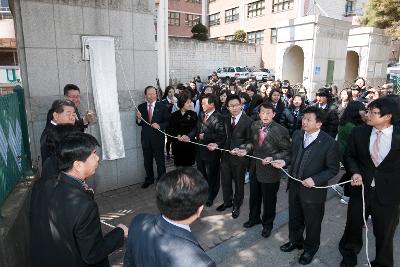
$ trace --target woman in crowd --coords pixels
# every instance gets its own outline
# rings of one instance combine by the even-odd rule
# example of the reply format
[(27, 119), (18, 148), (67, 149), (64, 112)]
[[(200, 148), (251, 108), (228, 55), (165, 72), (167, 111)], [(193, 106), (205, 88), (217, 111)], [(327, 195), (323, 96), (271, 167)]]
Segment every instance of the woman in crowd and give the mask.
[(248, 108), (251, 100), (250, 96), (245, 92), (241, 92), (240, 91), (239, 96), (241, 99), (243, 107), (243, 111), (247, 113)]
[(223, 89), (220, 91), (219, 100), (220, 100), (217, 109), (224, 117), (228, 117), (229, 116), (229, 112), (226, 107), (226, 101), (228, 94), (229, 96), (229, 91), (225, 89)]
[(272, 89), (269, 95), (268, 100), (274, 107), (275, 109), (275, 115), (274, 120), (279, 123), (280, 123), (280, 119), (283, 112), (285, 108), (285, 106), (281, 98), (281, 93), (279, 89)]
[[(180, 109), (172, 114), (170, 120), (170, 132), (173, 136), (177, 136), (186, 135), (193, 130), (196, 125), (197, 120), (198, 116), (192, 109), (193, 105), (189, 92), (184, 92), (179, 95), (178, 100), (178, 106)], [(175, 166), (192, 166), (195, 162), (195, 154), (196, 148), (194, 144), (179, 141), (174, 138), (172, 145), (173, 150), (174, 154), (174, 162)]]
[[(179, 109), (178, 108), (176, 104), (177, 104), (177, 99), (174, 94), (175, 94), (175, 90), (174, 87), (170, 86), (167, 86), (164, 93), (163, 98), (161, 102), (165, 104), (167, 106), (169, 114), (170, 113), (174, 112)], [(170, 151), (172, 140), (172, 138), (167, 136), (167, 141), (165, 147), (166, 147), (167, 159), (170, 159), (171, 155)], [(167, 132), (166, 133), (170, 134), (170, 130), (168, 126), (165, 130)]]
[(263, 101), (262, 97), (261, 96), (257, 94), (257, 87), (251, 84), (249, 84), (246, 88), (246, 93), (249, 95), (250, 99), (249, 106), (246, 112), (247, 115), (250, 116), (253, 114), (255, 108), (260, 105)]
[[(339, 150), (339, 158), (340, 162), (344, 163), (343, 157), (347, 147), (347, 141), (351, 132), (354, 127), (361, 125), (365, 122), (365, 118), (366, 108), (362, 102), (358, 101), (351, 101), (347, 106), (344, 111), (340, 119), (337, 138)], [(349, 192), (350, 188), (350, 184), (345, 184), (344, 189), (342, 194), (339, 186), (335, 186), (333, 189), (341, 196), (341, 201), (343, 204), (347, 204), (350, 196)], [(343, 182), (351, 179), (352, 174), (348, 171), (345, 164), (346, 173), (344, 174), (339, 182)]]
[(368, 104), (374, 100), (375, 100), (383, 96), (382, 93), (381, 88), (377, 87), (371, 87), (373, 88), (369, 88), (368, 90), (365, 98)]
[(347, 106), (350, 101), (352, 101), (352, 91), (346, 88), (342, 90), (339, 95), (339, 100), (337, 101), (338, 113), (339, 118), (340, 118), (343, 112)]
[(260, 92), (259, 93), (262, 98), (262, 99), (266, 99), (268, 96), (271, 89), (271, 88), (267, 83), (263, 83), (260, 88)]
[(301, 129), (302, 125), (303, 110), (304, 110), (306, 106), (305, 105), (303, 99), (300, 95), (294, 95), (290, 102), (289, 107), (284, 110), (281, 117), (280, 122), (280, 124), (288, 129), (289, 131), (290, 137), (297, 130)]

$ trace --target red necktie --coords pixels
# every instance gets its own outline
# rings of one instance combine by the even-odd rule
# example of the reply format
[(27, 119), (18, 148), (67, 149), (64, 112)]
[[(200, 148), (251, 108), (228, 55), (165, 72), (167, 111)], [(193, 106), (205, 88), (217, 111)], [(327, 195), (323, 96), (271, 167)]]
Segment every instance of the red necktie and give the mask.
[(235, 117), (232, 117), (232, 120), (231, 125), (232, 129), (235, 128), (236, 124), (235, 121)]
[(152, 119), (152, 114), (153, 116), (152, 111), (152, 104), (148, 104), (148, 119), (149, 121), (147, 122), (151, 123)]
[(373, 161), (375, 166), (377, 167), (380, 163), (381, 162), (379, 156), (379, 147), (381, 136), (383, 132), (381, 131), (377, 131), (376, 134), (377, 135), (372, 147), (371, 156), (371, 157)]
[(262, 145), (266, 136), (266, 134), (265, 129), (268, 127), (264, 126), (260, 129), (258, 143), (260, 147)]
[(208, 113), (205, 113), (204, 119), (204, 123), (206, 123), (208, 118)]

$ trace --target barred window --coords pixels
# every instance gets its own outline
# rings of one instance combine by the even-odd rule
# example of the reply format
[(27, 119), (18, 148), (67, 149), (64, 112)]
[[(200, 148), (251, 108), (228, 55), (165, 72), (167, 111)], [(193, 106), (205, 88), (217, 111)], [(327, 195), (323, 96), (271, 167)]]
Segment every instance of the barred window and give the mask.
[(294, 8), (294, 0), (273, 0), (272, 8), (272, 12), (274, 13), (284, 11), (289, 10)]
[(209, 15), (209, 26), (212, 27), (210, 26), (220, 25), (220, 14), (219, 12), (211, 15)]
[(277, 42), (277, 29), (275, 28), (271, 28), (271, 44), (276, 44)]
[(349, 16), (353, 14), (353, 1), (346, 1), (345, 8), (345, 16)]
[(237, 21), (239, 18), (239, 7), (234, 7), (236, 8), (229, 9), (225, 11), (225, 23), (230, 22)]
[(264, 42), (264, 31), (262, 30), (260, 31), (251, 32), (247, 33), (247, 39), (248, 43), (261, 44), (265, 43)]
[(172, 25), (179, 26), (180, 24), (180, 13), (178, 12), (168, 12), (168, 25)]
[(201, 17), (200, 15), (188, 14), (186, 14), (185, 25), (192, 27), (197, 24), (200, 23)]
[(264, 14), (265, 12), (265, 1), (263, 0), (262, 1), (258, 1), (251, 3), (248, 4), (248, 18), (250, 18), (260, 16)]

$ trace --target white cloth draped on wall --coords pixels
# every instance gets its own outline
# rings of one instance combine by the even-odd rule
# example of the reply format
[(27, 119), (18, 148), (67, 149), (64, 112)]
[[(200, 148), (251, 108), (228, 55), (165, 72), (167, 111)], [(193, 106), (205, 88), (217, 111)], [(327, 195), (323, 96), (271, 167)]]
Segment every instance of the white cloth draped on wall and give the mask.
[(90, 68), (93, 92), (94, 101), (100, 129), (102, 156), (103, 160), (113, 160), (125, 157), (125, 153), (122, 133), (118, 99), (116, 71), (115, 52), (114, 38), (110, 37), (96, 36), (88, 36), (85, 41), (85, 45), (89, 45), (90, 64)]

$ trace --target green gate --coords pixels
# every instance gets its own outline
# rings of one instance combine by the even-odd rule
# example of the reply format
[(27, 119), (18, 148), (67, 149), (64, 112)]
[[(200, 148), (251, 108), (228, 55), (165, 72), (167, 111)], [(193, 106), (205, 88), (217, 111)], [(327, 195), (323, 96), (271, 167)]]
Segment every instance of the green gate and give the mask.
[(388, 79), (390, 83), (393, 83), (393, 89), (395, 94), (400, 95), (400, 73), (392, 73), (388, 75)]
[(12, 190), (17, 182), (28, 173), (31, 173), (31, 158), (29, 146), (24, 98), (23, 89), (18, 85), (11, 93), (0, 95), (0, 207), (7, 196)]

